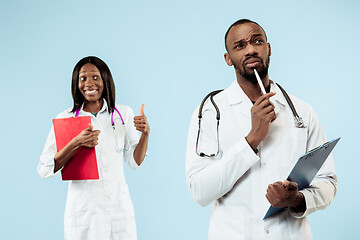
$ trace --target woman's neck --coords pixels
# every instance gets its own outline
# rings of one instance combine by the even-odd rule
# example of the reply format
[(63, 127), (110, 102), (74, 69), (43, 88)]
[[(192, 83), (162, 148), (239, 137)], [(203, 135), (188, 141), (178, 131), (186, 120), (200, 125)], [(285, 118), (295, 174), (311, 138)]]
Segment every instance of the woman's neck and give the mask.
[(88, 112), (95, 113), (99, 112), (103, 105), (103, 99), (99, 99), (98, 101), (94, 102), (85, 102), (84, 106), (83, 111)]

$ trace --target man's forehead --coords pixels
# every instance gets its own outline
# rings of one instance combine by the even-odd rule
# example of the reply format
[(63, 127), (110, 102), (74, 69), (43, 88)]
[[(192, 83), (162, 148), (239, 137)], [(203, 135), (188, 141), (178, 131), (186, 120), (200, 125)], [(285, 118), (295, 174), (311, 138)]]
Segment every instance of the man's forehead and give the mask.
[(240, 24), (232, 27), (229, 32), (228, 37), (229, 43), (231, 43), (243, 40), (248, 40), (254, 35), (259, 35), (259, 34), (265, 37), (265, 34), (262, 28), (256, 24), (254, 23), (243, 23), (245, 24)]

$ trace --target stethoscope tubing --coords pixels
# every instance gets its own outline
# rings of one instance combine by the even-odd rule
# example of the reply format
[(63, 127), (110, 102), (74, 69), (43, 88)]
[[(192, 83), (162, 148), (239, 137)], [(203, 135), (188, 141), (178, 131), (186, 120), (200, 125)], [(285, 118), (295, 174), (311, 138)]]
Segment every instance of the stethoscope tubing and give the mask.
[[(121, 114), (115, 106), (111, 114), (111, 123), (113, 127), (114, 125), (114, 119), (113, 121), (114, 109), (119, 115), (123, 125), (125, 124), (125, 123)], [(75, 113), (75, 117), (78, 117), (80, 112), (80, 109), (77, 109)]]
[[(220, 111), (216, 103), (213, 98), (214, 96), (224, 90), (215, 90), (217, 91), (213, 91), (206, 95), (206, 96), (201, 103), (199, 107), (198, 116), (198, 130), (196, 142), (196, 154), (201, 157), (216, 157), (219, 153), (220, 149), (219, 136), (219, 127), (220, 115)], [(217, 149), (218, 147), (216, 154), (206, 154), (202, 152), (198, 153), (198, 147), (200, 136), (201, 122), (202, 116), (202, 112), (205, 102), (209, 97), (211, 99), (210, 100), (216, 111), (217, 129)], [(302, 119), (298, 114), (296, 111), (295, 107), (292, 102), (292, 101), (284, 89), (277, 83), (276, 82), (277, 85), (280, 89), (289, 105), (294, 117), (295, 125), (298, 128), (306, 128), (306, 127)]]
[[(119, 111), (118, 111), (116, 107), (114, 107), (114, 109), (119, 115), (121, 119), (123, 126), (125, 123), (123, 119), (122, 116)], [(112, 111), (111, 118), (111, 122), (113, 126), (114, 124), (113, 118), (114, 112), (115, 111)]]

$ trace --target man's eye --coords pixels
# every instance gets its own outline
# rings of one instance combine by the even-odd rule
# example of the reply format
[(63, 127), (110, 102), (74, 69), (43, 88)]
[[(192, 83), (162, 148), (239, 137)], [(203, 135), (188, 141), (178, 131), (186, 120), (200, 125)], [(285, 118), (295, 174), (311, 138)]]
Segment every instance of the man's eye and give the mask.
[(235, 48), (238, 49), (243, 49), (245, 45), (246, 44), (240, 43), (236, 45)]
[(256, 39), (254, 42), (254, 43), (259, 45), (264, 43), (265, 42), (261, 39)]

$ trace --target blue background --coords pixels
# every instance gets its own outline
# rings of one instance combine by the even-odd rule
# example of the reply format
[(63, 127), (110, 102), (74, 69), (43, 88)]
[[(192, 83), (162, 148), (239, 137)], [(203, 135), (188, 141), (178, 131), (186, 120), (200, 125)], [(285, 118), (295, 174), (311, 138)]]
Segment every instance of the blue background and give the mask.
[(270, 78), (282, 84), (286, 90), (311, 104), (316, 111), (328, 138), (342, 137), (334, 153), (339, 180), (337, 197), (325, 211), (318, 211), (309, 217), (315, 239), (354, 239), (358, 236), (359, 192), (356, 188), (360, 164), (358, 150), (359, 121), (360, 117), (358, 104), (359, 74), (360, 3), (356, 1), (224, 1), (49, 1), (14, 1), (0, 2), (0, 54), (2, 111), (0, 121), (1, 127), (0, 150), (1, 166), (0, 170), (1, 190), (0, 239), (63, 239), (63, 217), (68, 183), (61, 181), (60, 175), (46, 180), (40, 178), (36, 169), (53, 118), (60, 112), (72, 105), (70, 86), (72, 70), (77, 61), (85, 56), (95, 55), (103, 59), (111, 69), (116, 85), (117, 103), (130, 105), (137, 114), (141, 104), (146, 103), (145, 112), (151, 125), (151, 135), (148, 156), (143, 167), (135, 171), (127, 167), (125, 171), (135, 209), (139, 239), (206, 239), (211, 207), (201, 207), (193, 201), (185, 183), (184, 165), (187, 134), (191, 113), (210, 90), (228, 87), (235, 78), (234, 69), (226, 65), (223, 59), (224, 47), (223, 37), (228, 27), (239, 18), (249, 18), (258, 22), (265, 30), (272, 47), (272, 55), (270, 65)]

